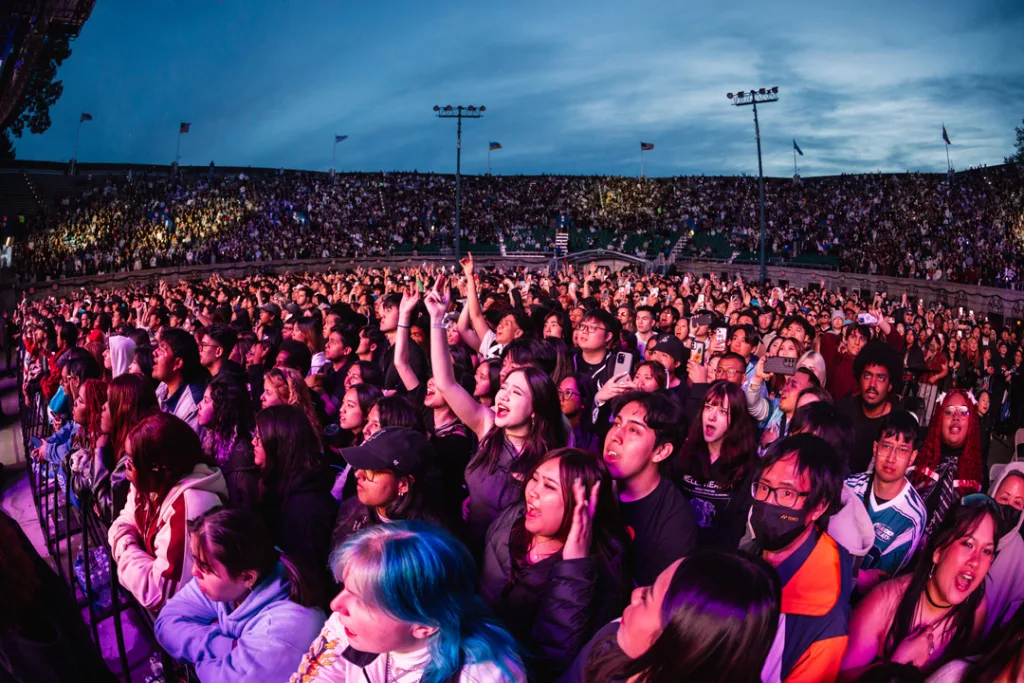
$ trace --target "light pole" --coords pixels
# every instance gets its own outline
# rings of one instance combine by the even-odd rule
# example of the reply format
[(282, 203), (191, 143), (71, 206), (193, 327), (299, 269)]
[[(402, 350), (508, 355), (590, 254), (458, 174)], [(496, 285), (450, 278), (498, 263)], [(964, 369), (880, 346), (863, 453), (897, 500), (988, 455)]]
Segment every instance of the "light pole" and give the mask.
[(764, 188), (763, 173), (757, 104), (774, 102), (778, 101), (778, 87), (771, 87), (747, 92), (741, 91), (737, 93), (728, 93), (727, 98), (736, 106), (752, 105), (753, 107), (758, 160), (760, 211), (760, 282), (762, 286), (766, 283), (766, 265), (765, 244), (766, 240)]
[(439, 118), (457, 118), (457, 156), (456, 179), (456, 208), (454, 248), (455, 252), (455, 259), (458, 260), (460, 255), (460, 222), (461, 200), (461, 131), (463, 118), (480, 118), (487, 108), (483, 106), (478, 107), (472, 106), (455, 106), (449, 105), (442, 107), (435, 105), (433, 110)]

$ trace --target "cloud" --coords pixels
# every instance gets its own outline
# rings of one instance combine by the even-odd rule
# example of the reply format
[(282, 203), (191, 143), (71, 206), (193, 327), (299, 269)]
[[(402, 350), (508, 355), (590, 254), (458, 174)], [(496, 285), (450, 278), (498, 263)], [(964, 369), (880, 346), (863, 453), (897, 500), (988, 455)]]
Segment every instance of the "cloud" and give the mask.
[(497, 173), (637, 174), (640, 139), (657, 144), (645, 158), (647, 174), (756, 173), (752, 111), (729, 106), (725, 92), (779, 85), (780, 101), (759, 109), (766, 175), (791, 175), (793, 137), (807, 154), (798, 160), (805, 175), (909, 169), (943, 171), (946, 158), (939, 130), (944, 121), (954, 142), (950, 152), (956, 167), (998, 162), (1010, 151), (1024, 93), (1024, 5), (1005, 2), (865, 2), (831, 6), (794, 1), (773, 3), (729, 2), (706, 6), (639, 1), (631, 4), (570, 0), (556, 5), (529, 0), (507, 5), (421, 4), (405, 1), (343, 9), (326, 0), (285, 7), (271, 2), (212, 5), (196, 1), (179, 8), (99, 5), (62, 72), (66, 93), (54, 109), (54, 126), (46, 135), (17, 141), (20, 158), (67, 159), (79, 111), (101, 112), (82, 138), (82, 160), (167, 163), (179, 120), (192, 120), (194, 130), (183, 142), (183, 162), (328, 169), (334, 133), (352, 136), (338, 148), (339, 168), (454, 171), (454, 124), (432, 117), (432, 104), (487, 104), (486, 116), (463, 126), (463, 169), (469, 173), (485, 171), (488, 140), (500, 140), (505, 148), (491, 157)]

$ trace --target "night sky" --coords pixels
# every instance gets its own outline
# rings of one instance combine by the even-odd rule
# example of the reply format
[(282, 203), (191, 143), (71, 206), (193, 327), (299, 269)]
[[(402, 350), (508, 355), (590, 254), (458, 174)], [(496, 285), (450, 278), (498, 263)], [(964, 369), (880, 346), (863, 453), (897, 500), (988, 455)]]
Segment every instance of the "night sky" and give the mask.
[(433, 118), (433, 104), (487, 105), (485, 118), (464, 124), (463, 172), (485, 173), (489, 140), (505, 146), (492, 157), (494, 173), (638, 174), (640, 140), (657, 145), (645, 158), (646, 175), (757, 173), (751, 109), (731, 107), (726, 92), (778, 85), (781, 100), (760, 109), (766, 175), (791, 176), (793, 137), (807, 154), (799, 159), (803, 176), (870, 171), (944, 171), (943, 121), (953, 142), (950, 153), (955, 168), (1000, 163), (1010, 152), (1024, 109), (1024, 2), (792, 2), (532, 2), (348, 2), (312, 0), (132, 1), (100, 0), (60, 72), (65, 93), (52, 111), (53, 125), (47, 133), (15, 140), (18, 158), (67, 161), (72, 155), (79, 113), (88, 111), (95, 119), (82, 125), (80, 162), (168, 163), (173, 160), (179, 122), (192, 122), (191, 132), (182, 136), (181, 163), (329, 169), (334, 134), (351, 136), (338, 146), (338, 170), (454, 171), (455, 123)]

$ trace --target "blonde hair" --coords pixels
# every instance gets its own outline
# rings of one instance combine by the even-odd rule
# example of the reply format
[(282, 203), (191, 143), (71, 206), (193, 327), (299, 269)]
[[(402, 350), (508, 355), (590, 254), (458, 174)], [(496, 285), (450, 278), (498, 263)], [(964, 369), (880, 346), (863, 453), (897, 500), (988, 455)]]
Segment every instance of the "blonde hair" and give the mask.
[(826, 387), (826, 381), (827, 377), (825, 360), (821, 354), (812, 350), (805, 353), (800, 357), (797, 364), (797, 368), (805, 368), (813, 373), (819, 381), (822, 388)]

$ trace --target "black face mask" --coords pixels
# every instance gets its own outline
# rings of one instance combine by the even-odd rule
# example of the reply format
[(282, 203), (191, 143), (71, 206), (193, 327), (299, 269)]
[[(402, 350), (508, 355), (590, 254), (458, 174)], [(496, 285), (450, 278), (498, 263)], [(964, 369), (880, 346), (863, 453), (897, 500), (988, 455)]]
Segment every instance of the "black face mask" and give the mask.
[(781, 550), (794, 542), (807, 527), (804, 510), (796, 510), (777, 505), (755, 500), (752, 504), (750, 523), (757, 541), (764, 550), (773, 552)]
[(1015, 529), (1022, 515), (1022, 511), (1008, 504), (998, 504), (1002, 517), (1002, 529), (1001, 534), (1005, 535)]

